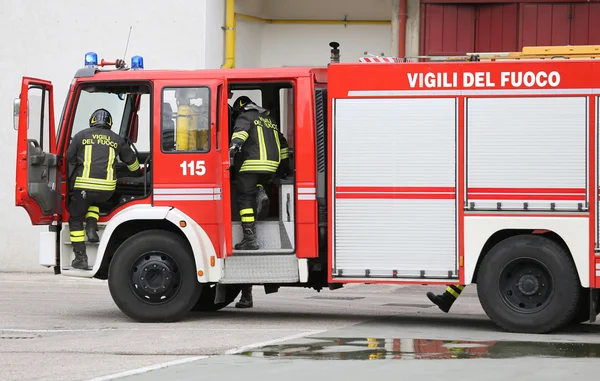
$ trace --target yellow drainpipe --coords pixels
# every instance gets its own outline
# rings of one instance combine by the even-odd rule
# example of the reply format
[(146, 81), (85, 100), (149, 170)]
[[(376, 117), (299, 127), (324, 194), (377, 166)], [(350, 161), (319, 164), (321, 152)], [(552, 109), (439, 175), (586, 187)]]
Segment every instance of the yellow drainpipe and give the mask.
[(220, 68), (226, 69), (235, 68), (235, 45), (236, 31), (235, 8), (235, 0), (226, 0), (226, 15), (225, 38), (225, 62)]
[(235, 19), (242, 19), (257, 22), (271, 24), (326, 24), (359, 25), (391, 25), (391, 20), (321, 20), (299, 19), (269, 19), (237, 13), (235, 13)]

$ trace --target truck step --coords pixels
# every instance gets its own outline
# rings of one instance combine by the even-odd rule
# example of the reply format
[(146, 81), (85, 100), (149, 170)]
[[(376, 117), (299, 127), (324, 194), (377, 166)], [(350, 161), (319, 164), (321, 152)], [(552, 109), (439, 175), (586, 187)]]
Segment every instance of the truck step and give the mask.
[(295, 254), (295, 249), (269, 249), (247, 250), (238, 250), (232, 249), (232, 255), (240, 256), (241, 255), (279, 255), (286, 254), (290, 255)]
[(78, 269), (76, 269), (70, 266), (66, 266), (62, 267), (62, 270), (69, 271), (91, 271), (93, 268), (93, 266), (88, 266), (86, 270)]
[(252, 283), (256, 284), (265, 283), (295, 283), (299, 282), (299, 273), (298, 260), (295, 255), (246, 255), (229, 257), (225, 259), (224, 268), (224, 276), (219, 283), (226, 284), (235, 284)]
[[(293, 222), (271, 221), (256, 221), (256, 232), (259, 248), (266, 253), (271, 253), (278, 252), (281, 250), (288, 250), (280, 253), (289, 253), (294, 252), (295, 247), (294, 242), (294, 227)], [(232, 238), (233, 246), (242, 241), (243, 237), (241, 222), (232, 222)]]

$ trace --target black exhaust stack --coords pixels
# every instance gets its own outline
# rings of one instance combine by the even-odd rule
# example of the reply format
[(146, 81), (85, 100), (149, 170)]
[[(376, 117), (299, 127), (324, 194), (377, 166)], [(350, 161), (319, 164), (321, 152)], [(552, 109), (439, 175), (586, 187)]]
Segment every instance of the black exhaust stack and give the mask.
[(330, 64), (331, 63), (339, 63), (340, 61), (340, 50), (337, 48), (341, 45), (339, 43), (335, 42), (330, 42), (329, 45), (332, 48), (330, 52), (331, 52)]

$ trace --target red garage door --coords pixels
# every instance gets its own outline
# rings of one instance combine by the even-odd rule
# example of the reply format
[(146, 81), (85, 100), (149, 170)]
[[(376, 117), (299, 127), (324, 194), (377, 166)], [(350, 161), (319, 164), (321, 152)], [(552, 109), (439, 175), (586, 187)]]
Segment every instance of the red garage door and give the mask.
[(600, 25), (598, 21), (600, 14), (600, 4), (597, 0), (591, 3), (524, 2), (518, 3), (488, 3), (482, 4), (480, 0), (476, 3), (451, 4), (446, 0), (422, 0), (421, 10), (420, 55), (462, 55), (469, 52), (488, 52), (519, 51), (523, 46), (548, 45), (569, 45), (600, 44)]

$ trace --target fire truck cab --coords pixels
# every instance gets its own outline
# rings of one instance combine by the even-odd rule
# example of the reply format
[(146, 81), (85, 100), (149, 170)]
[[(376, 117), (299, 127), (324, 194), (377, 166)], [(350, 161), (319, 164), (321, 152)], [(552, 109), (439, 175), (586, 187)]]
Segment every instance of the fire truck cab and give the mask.
[[(178, 321), (190, 311), (217, 311), (234, 301), (244, 284), (263, 285), (267, 294), (283, 286), (337, 289), (348, 283), (477, 284), (479, 297), (488, 316), (503, 329), (519, 332), (547, 332), (585, 321), (594, 321), (599, 310), (600, 260), (598, 253), (597, 107), (600, 90), (596, 63), (590, 60), (471, 62), (472, 57), (461, 62), (393, 62), (333, 63), (329, 67), (205, 70), (145, 70), (142, 57), (133, 57), (129, 68), (106, 69), (115, 63), (99, 61), (95, 52), (85, 55), (85, 67), (77, 71), (65, 101), (58, 129), (54, 129), (53, 88), (49, 81), (24, 76), (14, 108), (17, 149), (16, 205), (26, 209), (33, 225), (50, 225), (40, 238), (40, 263), (65, 276), (107, 279), (115, 304), (128, 316), (139, 321)], [(68, 226), (71, 167), (64, 157), (73, 135), (86, 128), (92, 111), (103, 107), (113, 115), (113, 129), (133, 147), (144, 175), (134, 178), (117, 158), (117, 187), (112, 198), (100, 207), (99, 243), (86, 243), (90, 267), (86, 271), (70, 268), (73, 257)], [(260, 250), (238, 251), (232, 247), (242, 239), (241, 223), (235, 200), (236, 178), (227, 152), (233, 127), (228, 108), (239, 95), (246, 95), (269, 111), (290, 146), (291, 172), (266, 187), (271, 206), (268, 217), (256, 222)]]

